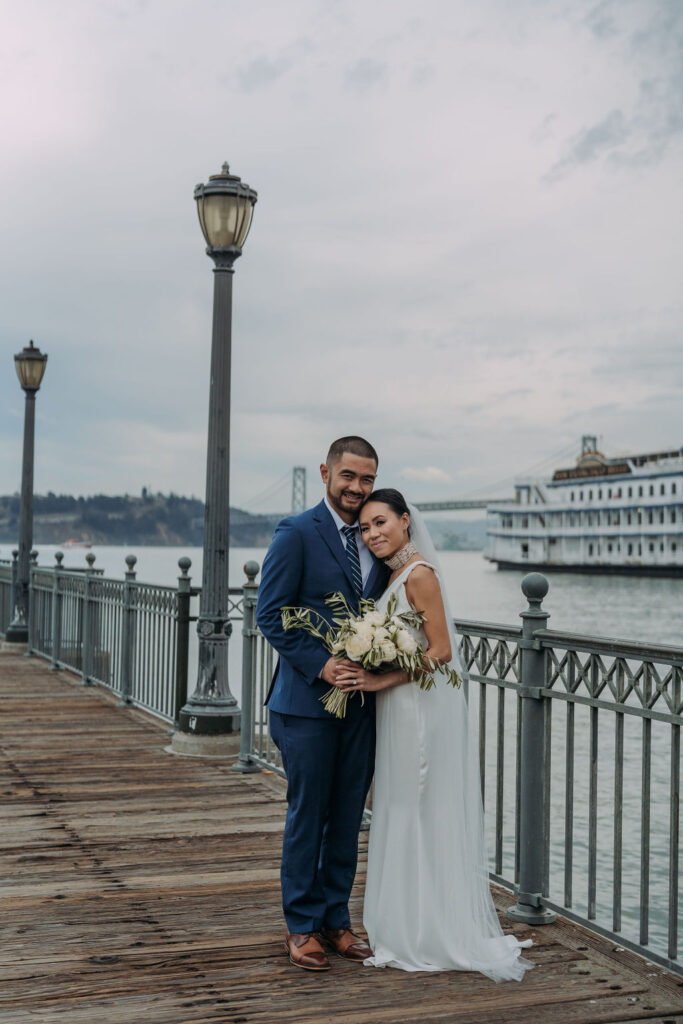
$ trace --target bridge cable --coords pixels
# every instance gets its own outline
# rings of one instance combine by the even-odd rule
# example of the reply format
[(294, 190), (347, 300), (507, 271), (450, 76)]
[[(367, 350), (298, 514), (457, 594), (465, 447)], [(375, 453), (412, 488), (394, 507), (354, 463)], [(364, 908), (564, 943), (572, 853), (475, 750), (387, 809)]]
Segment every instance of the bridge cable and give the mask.
[(246, 502), (242, 503), (242, 507), (247, 511), (257, 505), (262, 504), (266, 501), (275, 496), (278, 492), (283, 491), (285, 487), (291, 487), (291, 471), (289, 471), (283, 476), (253, 497)]
[(576, 439), (522, 471), (499, 479), (489, 484), (477, 488), (462, 495), (462, 500), (479, 497), (485, 497), (487, 492), (509, 484), (522, 477), (534, 475), (545, 469), (555, 466), (558, 460), (568, 457), (580, 449)]

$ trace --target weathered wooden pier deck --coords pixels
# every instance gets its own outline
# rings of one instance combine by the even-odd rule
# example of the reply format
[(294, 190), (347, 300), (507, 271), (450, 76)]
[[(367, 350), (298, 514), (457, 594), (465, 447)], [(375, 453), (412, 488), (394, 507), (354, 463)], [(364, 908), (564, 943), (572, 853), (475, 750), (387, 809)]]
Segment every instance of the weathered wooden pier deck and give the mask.
[[(0, 848), (1, 878), (0, 1022), (90, 1024), (224, 1022), (228, 1024), (339, 1021), (355, 1024), (378, 1022), (433, 1022), (555, 1024), (587, 1022), (683, 1022), (683, 982), (608, 942), (563, 922), (537, 930), (515, 925), (519, 937), (532, 935), (535, 944), (527, 954), (537, 967), (520, 983), (497, 985), (474, 973), (408, 974), (367, 969), (337, 959), (327, 975), (311, 975), (291, 967), (285, 958), (279, 899), (279, 855), (285, 806), (281, 783), (272, 776), (235, 774), (228, 761), (181, 758), (166, 752), (167, 729), (141, 713), (119, 708), (105, 691), (80, 686), (74, 676), (50, 672), (44, 662), (0, 651)], [(362, 860), (352, 905), (355, 921), (360, 923), (364, 869)], [(496, 904), (501, 912), (510, 902), (510, 895), (496, 891)]]

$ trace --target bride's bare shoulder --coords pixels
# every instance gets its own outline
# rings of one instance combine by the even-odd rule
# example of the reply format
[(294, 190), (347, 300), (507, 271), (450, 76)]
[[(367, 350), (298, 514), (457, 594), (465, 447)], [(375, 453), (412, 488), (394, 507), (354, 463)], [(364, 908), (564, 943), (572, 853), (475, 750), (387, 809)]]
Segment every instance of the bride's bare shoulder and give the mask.
[(416, 564), (410, 573), (406, 581), (406, 590), (411, 591), (419, 591), (430, 590), (434, 588), (438, 589), (439, 586), (435, 570), (430, 564), (423, 563)]

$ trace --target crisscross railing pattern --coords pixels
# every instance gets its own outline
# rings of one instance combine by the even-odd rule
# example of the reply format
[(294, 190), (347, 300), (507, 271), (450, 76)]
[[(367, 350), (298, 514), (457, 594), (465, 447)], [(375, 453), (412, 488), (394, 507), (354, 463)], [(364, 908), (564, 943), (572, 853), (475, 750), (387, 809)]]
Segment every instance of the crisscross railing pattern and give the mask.
[[(478, 735), (482, 793), (487, 813), (492, 850), (491, 877), (517, 892), (510, 916), (540, 925), (561, 913), (683, 975), (679, 953), (680, 733), (683, 722), (683, 649), (547, 630), (547, 614), (541, 606), (549, 585), (540, 574), (530, 574), (521, 584), (530, 606), (522, 613), (522, 627), (456, 619), (462, 655), (469, 674), (468, 703)], [(92, 568), (81, 573), (32, 566), (29, 650), (80, 674), (84, 683), (98, 683), (119, 694), (124, 703), (137, 704), (170, 721), (176, 719), (187, 687), (190, 597), (195, 594), (185, 568), (177, 589), (138, 583), (134, 571), (135, 559), (130, 556), (124, 580), (105, 579)], [(276, 655), (255, 625), (258, 565), (247, 562), (248, 583), (231, 593), (230, 618), (242, 617), (242, 724), (239, 770), (282, 770), (280, 756), (270, 737), (265, 702)], [(10, 567), (0, 564), (0, 583), (6, 584)]]
[[(600, 917), (600, 893), (604, 912), (609, 909), (612, 931), (616, 934), (637, 915), (638, 941), (641, 946), (666, 944), (667, 956), (674, 961), (678, 954), (680, 804), (680, 728), (683, 723), (683, 650), (679, 648), (608, 640), (540, 629), (536, 635), (547, 657), (548, 670), (544, 694), (565, 704), (564, 754), (568, 765), (565, 782), (565, 859), (563, 875), (563, 906), (572, 907), (574, 900), (571, 850), (574, 845), (574, 764), (577, 748), (576, 712), (582, 709), (588, 738), (582, 743), (589, 756), (587, 816), (588, 843), (585, 905), (589, 921)], [(599, 849), (599, 838), (611, 832), (611, 851)], [(608, 902), (604, 896), (606, 865), (611, 861)], [(639, 798), (634, 797), (633, 779), (638, 780)]]
[[(548, 583), (535, 573), (526, 579), (529, 603), (520, 627), (456, 619), (462, 657), (469, 673), (469, 707), (478, 731), (481, 783), (491, 844), (491, 878), (516, 891), (517, 903), (510, 915), (542, 925), (557, 911), (683, 975), (678, 953), (680, 730), (683, 720), (683, 649), (546, 630), (547, 615), (540, 606)], [(241, 761), (243, 771), (257, 765), (282, 773), (280, 756), (270, 738), (264, 701), (274, 665), (274, 653), (254, 624), (255, 588), (245, 602), (243, 699), (250, 712), (243, 730)]]

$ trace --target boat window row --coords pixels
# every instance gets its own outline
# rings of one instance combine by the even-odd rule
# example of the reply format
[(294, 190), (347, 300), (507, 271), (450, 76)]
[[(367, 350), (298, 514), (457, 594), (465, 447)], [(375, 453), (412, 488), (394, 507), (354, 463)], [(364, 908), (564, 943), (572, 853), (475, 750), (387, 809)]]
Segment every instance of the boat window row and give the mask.
[[(648, 553), (654, 554), (657, 549), (661, 555), (665, 553), (666, 547), (665, 542), (661, 541), (659, 543), (651, 542), (644, 544), (641, 542), (630, 542), (624, 545), (627, 557), (635, 555), (642, 556), (644, 547)], [(601, 547), (606, 548), (606, 554), (622, 553), (622, 545), (619, 541), (615, 543), (609, 542), (605, 545), (602, 545), (598, 542), (592, 542), (588, 544), (588, 555), (601, 555)], [(674, 555), (677, 550), (677, 542), (671, 541), (667, 549)]]
[(513, 529), (544, 528), (605, 526), (638, 525), (663, 525), (683, 522), (683, 506), (675, 506), (622, 510), (614, 510), (606, 509), (593, 511), (569, 512), (551, 512), (517, 515), (504, 513), (500, 514), (500, 526), (504, 529)]
[[(667, 552), (667, 546), (664, 541), (644, 543), (635, 541), (626, 543), (623, 546), (626, 556), (642, 556), (644, 548), (648, 554), (654, 554), (657, 550), (661, 555)], [(622, 554), (622, 543), (619, 541), (602, 544), (598, 541), (587, 543), (587, 557), (598, 556), (605, 554)], [(523, 558), (529, 558), (529, 546), (528, 542), (522, 542), (520, 550)], [(671, 541), (668, 546), (668, 552), (675, 556), (678, 549), (677, 541)]]
[(658, 494), (662, 496), (667, 494), (674, 495), (679, 493), (678, 481), (671, 481), (667, 487), (667, 482), (660, 482), (659, 485), (653, 484), (628, 485), (627, 487), (585, 488), (570, 491), (569, 499), (571, 502), (589, 500), (619, 499), (626, 497), (630, 498), (647, 496), (652, 497)]

